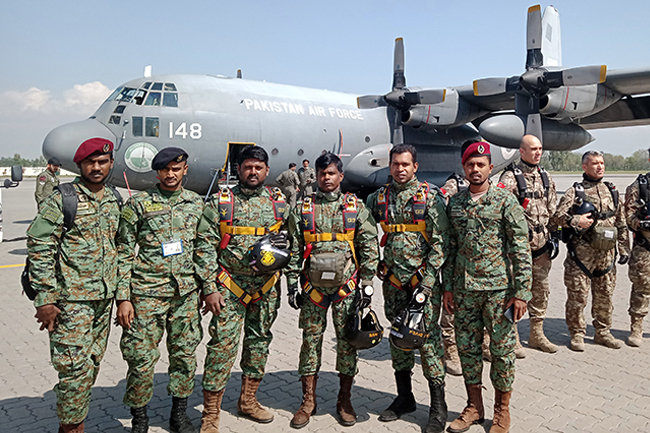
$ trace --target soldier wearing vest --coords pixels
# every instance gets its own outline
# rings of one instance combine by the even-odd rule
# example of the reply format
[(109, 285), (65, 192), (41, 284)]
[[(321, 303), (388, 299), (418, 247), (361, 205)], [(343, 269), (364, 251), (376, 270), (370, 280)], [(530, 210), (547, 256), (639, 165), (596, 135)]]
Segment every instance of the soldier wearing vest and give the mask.
[(167, 389), (173, 400), (169, 431), (187, 433), (195, 431), (186, 413), (187, 399), (193, 393), (196, 364), (196, 349), (202, 338), (199, 307), (199, 287), (196, 271), (204, 270), (195, 265), (194, 255), (200, 253), (194, 248), (198, 225), (203, 211), (203, 201), (199, 195), (182, 187), (183, 177), (188, 173), (187, 153), (181, 148), (169, 147), (161, 150), (152, 160), (151, 167), (158, 172), (159, 184), (130, 198), (123, 208), (118, 235), (118, 283), (116, 296), (118, 324), (123, 327), (120, 349), (128, 366), (126, 391), (123, 402), (132, 409), (132, 433), (146, 433), (148, 429), (147, 405), (153, 396), (154, 368), (160, 356), (158, 346), (166, 330), (169, 359), (169, 384)]
[(237, 406), (239, 413), (257, 422), (266, 423), (273, 421), (273, 414), (260, 405), (255, 395), (263, 376), (272, 338), (271, 327), (277, 317), (277, 312), (280, 305), (279, 270), (271, 273), (258, 272), (250, 265), (249, 250), (265, 235), (278, 232), (286, 227), (289, 212), (285, 198), (279, 189), (263, 186), (269, 171), (267, 152), (260, 147), (251, 145), (244, 148), (238, 157), (239, 184), (232, 189), (224, 188), (213, 196), (206, 205), (199, 227), (196, 248), (205, 253), (198, 263), (211, 275), (204, 284), (203, 291), (205, 298), (204, 313), (213, 312), (209, 327), (210, 340), (207, 345), (203, 382), (204, 404), (201, 433), (218, 433), (221, 401), (236, 358), (243, 326), (243, 349), (240, 365), (242, 369), (242, 384), (240, 397)]
[[(551, 343), (544, 334), (543, 325), (548, 304), (549, 288), (548, 276), (551, 268), (551, 254), (558, 249), (557, 241), (551, 238), (550, 233), (557, 228), (550, 224), (550, 219), (555, 213), (557, 206), (557, 196), (554, 182), (550, 176), (539, 164), (543, 152), (542, 143), (535, 135), (525, 135), (520, 142), (520, 150), (521, 161), (517, 164), (512, 163), (502, 173), (497, 186), (501, 187), (515, 195), (524, 209), (527, 222), (533, 263), (533, 280), (531, 289), (532, 297), (527, 306), (530, 319), (529, 347), (549, 353), (557, 352), (557, 346)], [(515, 324), (515, 332), (517, 343), (515, 351), (517, 358), (525, 358), (525, 352), (519, 341), (519, 336)]]
[(377, 232), (376, 223), (362, 202), (354, 194), (341, 192), (340, 184), (344, 177), (342, 161), (333, 153), (326, 153), (318, 158), (315, 163), (317, 174), (318, 189), (316, 193), (306, 197), (292, 213), (290, 221), (290, 231), (300, 253), (292, 258), (287, 278), (290, 305), (296, 309), (300, 308), (299, 325), (303, 332), (298, 372), (303, 389), (303, 402), (290, 423), (293, 428), (305, 427), (316, 409), (316, 390), (318, 374), (321, 367), (322, 344), (327, 321), (327, 311), (331, 308), (334, 327), (337, 339), (337, 356), (336, 369), (339, 373), (340, 387), (337, 402), (337, 412), (340, 424), (350, 426), (356, 424), (356, 414), (351, 403), (351, 388), (357, 371), (358, 351), (345, 339), (345, 327), (347, 320), (355, 311), (355, 307), (365, 308), (369, 305), (372, 294), (372, 279), (375, 275), (378, 259)]
[(642, 344), (643, 330), (643, 321), (648, 312), (650, 300), (650, 195), (648, 185), (650, 178), (650, 173), (639, 175), (635, 182), (627, 187), (625, 195), (625, 211), (626, 219), (629, 229), (633, 232), (634, 244), (630, 257), (628, 274), (632, 284), (629, 312), (631, 323), (631, 333), (626, 343), (633, 347), (638, 347)]
[(289, 168), (283, 172), (277, 177), (275, 181), (281, 188), (287, 199), (287, 202), (290, 204), (291, 208), (295, 207), (297, 198), (297, 193), (299, 189), (300, 181), (297, 173), (296, 172), (296, 164), (292, 162), (289, 164)]
[[(414, 289), (419, 286), (429, 288), (431, 293), (426, 300), (424, 311), (424, 322), (430, 338), (418, 349), (424, 375), (428, 382), (431, 396), (430, 416), (425, 432), (440, 432), (444, 430), (447, 414), (444, 387), (445, 372), (442, 359), (443, 353), (438, 322), (440, 313), (441, 299), (440, 287), (437, 281), (439, 270), (444, 261), (449, 229), (443, 196), (437, 188), (417, 179), (416, 174), (418, 168), (416, 148), (403, 144), (392, 148), (390, 152), (390, 171), (393, 181), (367, 198), (368, 207), (384, 231), (381, 243), (384, 248), (384, 257), (378, 272), (383, 278), (384, 314), (392, 322), (408, 305)], [(397, 388), (397, 397), (389, 407), (380, 414), (379, 421), (394, 421), (404, 414), (416, 411), (416, 402), (412, 390), (411, 378), (415, 360), (414, 351), (406, 351), (391, 345), (391, 355)]]
[(35, 199), (39, 207), (44, 200), (50, 195), (56, 186), (58, 186), (60, 182), (58, 174), (61, 164), (58, 158), (53, 157), (48, 160), (46, 169), (38, 175), (36, 184), (35, 195)]
[[(37, 294), (34, 303), (37, 321), (49, 332), (52, 365), (58, 373), (59, 382), (55, 387), (57, 398), (57, 414), (60, 421), (59, 432), (83, 432), (91, 396), (91, 388), (97, 377), (106, 348), (117, 275), (117, 255), (115, 239), (120, 215), (119, 198), (111, 188), (105, 188), (105, 183), (113, 164), (113, 143), (103, 138), (92, 138), (80, 144), (73, 158), (81, 174), (72, 183), (71, 195), (64, 196), (61, 189), (56, 189), (41, 205), (36, 218), (27, 231), (30, 266), (30, 281)], [(72, 198), (76, 212), (73, 225), (65, 225), (64, 199)]]
[(454, 433), (464, 432), (473, 425), (484, 422), (484, 410), (482, 396), (482, 369), (481, 344), (484, 326), (490, 334), (491, 367), (490, 378), (495, 389), (494, 415), (490, 433), (508, 433), (510, 426), (509, 406), (515, 375), (515, 342), (513, 324), (525, 314), (527, 302), (531, 298), (530, 291), (532, 272), (528, 231), (523, 209), (512, 194), (489, 184), (492, 167), (489, 143), (477, 142), (467, 147), (462, 157), (462, 164), (470, 185), (468, 189), (452, 197), (447, 208), (451, 230), (449, 256), (444, 269), (444, 307), (454, 314), (456, 337), (468, 398), (467, 405), (458, 418), (452, 422), (447, 431)]
[[(602, 180), (605, 172), (605, 166), (602, 153), (595, 151), (588, 151), (582, 156), (583, 181), (568, 188), (559, 203), (553, 222), (573, 234), (567, 242), (568, 255), (564, 263), (564, 282), (567, 289), (567, 299), (565, 309), (566, 320), (571, 336), (570, 348), (575, 351), (585, 351), (584, 338), (586, 331), (584, 312), (590, 290), (593, 296), (592, 307), (593, 325), (595, 329), (594, 343), (617, 349), (621, 347), (621, 341), (614, 338), (610, 332), (613, 311), (612, 298), (616, 283), (616, 262), (617, 247), (620, 254), (619, 264), (626, 264), (630, 255), (629, 236), (622, 205), (619, 201), (618, 192), (613, 184)], [(579, 212), (579, 208), (586, 205), (594, 206), (595, 211), (586, 213)]]
[(297, 172), (300, 182), (300, 189), (303, 197), (310, 196), (314, 193), (314, 184), (316, 184), (316, 175), (314, 169), (309, 166), (310, 160), (304, 159), (302, 163), (303, 165)]

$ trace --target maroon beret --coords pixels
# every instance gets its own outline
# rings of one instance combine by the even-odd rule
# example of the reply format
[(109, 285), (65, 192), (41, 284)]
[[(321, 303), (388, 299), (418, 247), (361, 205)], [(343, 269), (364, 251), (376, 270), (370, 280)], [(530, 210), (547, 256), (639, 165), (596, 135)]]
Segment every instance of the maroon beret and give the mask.
[(74, 155), (73, 162), (77, 164), (93, 154), (107, 154), (113, 152), (113, 142), (107, 139), (103, 138), (95, 137), (97, 138), (92, 138), (85, 141), (81, 144)]
[(489, 143), (480, 141), (482, 142), (476, 142), (469, 145), (462, 155), (462, 159), (461, 163), (464, 164), (466, 160), (473, 156), (484, 156), (491, 155), (490, 151), (490, 147)]

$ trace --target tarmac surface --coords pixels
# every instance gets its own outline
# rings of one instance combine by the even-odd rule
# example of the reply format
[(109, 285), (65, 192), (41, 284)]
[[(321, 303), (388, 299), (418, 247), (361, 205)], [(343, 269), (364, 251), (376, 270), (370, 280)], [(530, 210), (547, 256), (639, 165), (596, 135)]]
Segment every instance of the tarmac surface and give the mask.
[[(650, 327), (646, 325), (645, 342), (639, 349), (624, 345), (619, 351), (593, 344), (594, 329), (590, 324), (590, 308), (585, 313), (588, 324), (585, 353), (575, 353), (568, 349), (570, 339), (564, 319), (565, 291), (561, 274), (566, 251), (564, 245), (550, 272), (551, 292), (545, 328), (547, 337), (560, 348), (554, 355), (526, 348), (527, 358), (517, 361), (517, 372), (511, 404), (512, 432), (650, 432)], [(54, 387), (58, 376), (50, 364), (48, 335), (38, 330), (32, 304), (21, 292), (19, 278), (27, 252), (23, 236), (36, 211), (33, 198), (34, 180), (29, 178), (17, 188), (2, 190), (5, 241), (0, 245), (0, 279), (5, 282), (1, 287), (0, 326), (2, 333), (0, 348), (0, 432), (56, 432), (58, 425)], [(380, 423), (377, 417), (392, 401), (396, 393), (387, 337), (375, 348), (360, 352), (359, 370), (352, 392), (358, 423), (353, 427), (342, 427), (337, 423), (335, 406), (339, 380), (335, 371), (335, 337), (330, 324), (325, 336), (322, 367), (317, 390), (318, 411), (303, 431), (418, 432), (427, 424), (429, 399), (427, 384), (418, 365), (414, 371), (414, 391), (418, 404), (417, 411), (391, 423)], [(223, 400), (221, 432), (269, 432), (292, 431), (289, 424), (303, 397), (297, 371), (301, 334), (297, 326), (298, 313), (289, 307), (284, 295), (279, 317), (273, 328), (274, 336), (265, 377), (258, 392), (258, 400), (276, 415), (271, 424), (258, 424), (237, 415), (236, 403), (239, 395), (241, 371), (236, 363)], [(120, 328), (112, 327), (108, 347), (93, 394), (86, 426), (86, 432), (130, 432), (130, 412), (122, 402), (127, 367), (119, 351)], [(154, 396), (149, 406), (150, 432), (167, 432), (171, 401), (166, 391), (168, 366), (165, 345), (161, 344), (162, 356), (156, 368)], [(614, 296), (614, 316), (612, 335), (625, 341), (629, 334), (628, 302), (631, 285), (627, 276), (627, 267), (617, 265), (618, 280)], [(450, 423), (463, 410), (466, 398), (462, 377), (446, 376), (446, 393)], [(202, 407), (201, 383), (208, 317), (203, 320), (205, 335), (199, 350), (195, 392), (190, 396), (188, 414), (195, 424), (199, 426)], [(483, 379), (486, 422), (470, 428), (469, 432), (487, 432), (491, 424), (494, 392), (489, 379), (490, 364), (486, 362)], [(390, 326), (384, 317), (379, 280), (375, 280), (376, 294), (372, 302), (386, 330)], [(559, 194), (579, 179), (580, 175), (554, 175)], [(636, 175), (608, 175), (622, 193)], [(523, 345), (528, 341), (529, 321), (527, 315), (518, 325)]]

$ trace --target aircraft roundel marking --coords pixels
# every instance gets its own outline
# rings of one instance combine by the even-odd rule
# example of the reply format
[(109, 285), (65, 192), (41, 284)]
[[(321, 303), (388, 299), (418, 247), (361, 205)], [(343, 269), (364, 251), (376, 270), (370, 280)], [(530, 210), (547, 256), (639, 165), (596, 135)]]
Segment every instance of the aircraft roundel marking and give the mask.
[(502, 156), (506, 160), (508, 160), (513, 157), (517, 149), (509, 149), (502, 147), (500, 148)]
[(124, 157), (124, 161), (127, 167), (132, 170), (139, 173), (145, 173), (152, 170), (151, 163), (158, 151), (152, 144), (145, 142), (139, 142), (131, 145), (125, 152)]

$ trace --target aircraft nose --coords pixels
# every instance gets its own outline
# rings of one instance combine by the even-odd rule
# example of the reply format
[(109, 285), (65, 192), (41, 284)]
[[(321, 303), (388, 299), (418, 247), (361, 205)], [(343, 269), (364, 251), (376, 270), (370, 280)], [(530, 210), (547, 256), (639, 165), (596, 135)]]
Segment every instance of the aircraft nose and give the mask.
[(111, 140), (117, 146), (115, 135), (109, 129), (99, 122), (93, 119), (87, 119), (82, 121), (66, 124), (58, 127), (49, 132), (43, 143), (42, 151), (46, 160), (52, 157), (57, 157), (60, 161), (63, 168), (69, 171), (78, 172), (76, 165), (73, 162), (73, 157), (80, 144), (86, 140), (92, 138), (99, 137)]

